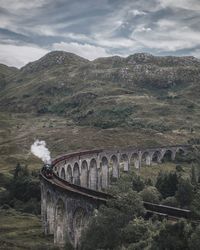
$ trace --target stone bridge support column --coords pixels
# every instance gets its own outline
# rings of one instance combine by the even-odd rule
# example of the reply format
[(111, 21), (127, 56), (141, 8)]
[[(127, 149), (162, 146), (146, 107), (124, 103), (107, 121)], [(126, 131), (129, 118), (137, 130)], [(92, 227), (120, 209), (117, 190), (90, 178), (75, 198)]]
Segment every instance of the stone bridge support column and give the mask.
[(94, 158), (90, 161), (89, 172), (89, 188), (96, 190), (97, 190), (97, 181), (98, 177), (97, 166), (97, 162), (95, 158)]
[(127, 172), (129, 171), (130, 167), (130, 161), (128, 160), (124, 162), (124, 171)]
[(46, 192), (45, 187), (41, 182), (41, 213), (42, 227), (45, 235), (49, 234), (48, 233), (47, 220), (47, 214), (46, 199)]
[(97, 158), (97, 189), (100, 190), (102, 189), (102, 165), (99, 155)]
[(138, 170), (139, 169), (141, 164), (140, 165), (141, 161), (141, 153), (139, 152), (132, 152), (129, 159), (130, 163), (132, 167)]
[(109, 185), (109, 165), (108, 158), (105, 156), (103, 156), (101, 160), (101, 170), (102, 176), (101, 183), (102, 189), (106, 189)]
[(59, 198), (56, 203), (55, 206), (55, 219), (56, 217), (54, 228), (54, 244), (58, 245), (63, 248), (66, 242), (67, 230), (67, 219), (66, 206), (64, 200), (61, 198)]
[(88, 187), (88, 171), (89, 173), (88, 166), (88, 162), (86, 160), (82, 160), (84, 161), (79, 162), (80, 167), (81, 165), (80, 180), (80, 185), (84, 187)]
[(113, 169), (112, 173), (112, 177), (115, 178), (119, 178), (119, 159), (118, 154), (117, 156), (113, 156), (111, 159), (112, 163), (112, 171)]
[(138, 157), (136, 163), (136, 164), (138, 168), (137, 168), (140, 173), (140, 170), (142, 166), (142, 153), (140, 150), (138, 153)]
[(149, 153), (146, 157), (146, 165), (149, 166), (150, 166), (152, 162), (152, 159)]
[(172, 161), (174, 161), (176, 157), (176, 149), (174, 149), (173, 148), (171, 157)]
[(54, 210), (55, 208), (53, 198), (53, 192), (52, 194), (49, 190), (47, 193), (46, 205), (47, 219), (47, 228), (48, 234), (53, 234), (54, 232), (54, 222), (55, 210)]
[(138, 159), (135, 159), (135, 167), (136, 169), (140, 169), (141, 165), (141, 161), (138, 157)]
[(125, 154), (121, 154), (121, 161), (120, 165), (122, 165), (123, 169), (124, 172), (128, 172), (130, 168), (130, 156), (129, 155), (124, 153)]

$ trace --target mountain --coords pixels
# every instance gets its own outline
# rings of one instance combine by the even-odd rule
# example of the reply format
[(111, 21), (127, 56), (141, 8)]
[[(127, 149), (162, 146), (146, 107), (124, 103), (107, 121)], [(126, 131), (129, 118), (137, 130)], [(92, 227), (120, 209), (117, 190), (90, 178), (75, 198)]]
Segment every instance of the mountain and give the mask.
[(9, 81), (10, 81), (9, 79), (12, 75), (16, 75), (18, 71), (18, 69), (13, 67), (9, 67), (5, 65), (1, 64), (0, 65), (0, 91), (4, 89)]
[[(117, 56), (102, 58), (90, 61), (70, 53), (58, 51), (54, 51), (37, 60), (26, 65), (20, 69), (9, 67), (5, 65), (0, 65), (0, 175), (2, 182), (0, 186), (0, 194), (3, 201), (7, 201), (12, 195), (12, 190), (5, 190), (9, 187), (13, 188), (16, 184), (20, 187), (28, 182), (31, 190), (34, 190), (34, 185), (36, 178), (37, 172), (31, 170), (41, 170), (43, 163), (31, 154), (30, 149), (35, 139), (45, 140), (53, 158), (74, 151), (83, 151), (88, 149), (115, 148), (123, 148), (131, 146), (140, 147), (162, 146), (192, 142), (200, 142), (200, 61), (193, 57), (158, 57), (144, 53), (135, 54), (124, 58)], [(26, 228), (22, 222), (18, 223), (19, 219), (19, 213), (16, 218), (13, 208), (9, 213), (7, 204), (2, 207), (6, 216), (4, 221), (8, 222), (4, 227), (11, 242), (6, 242), (6, 234), (1, 230), (5, 235), (1, 245), (15, 246), (19, 249), (19, 241)], [(176, 163), (167, 162), (161, 165), (141, 168), (140, 175), (148, 181), (150, 177), (154, 180), (160, 171), (170, 172), (175, 170)], [(36, 199), (30, 195), (31, 199), (26, 204), (19, 200), (13, 198), (9, 204), (15, 208), (23, 209), (30, 212), (30, 206), (36, 211)], [(12, 175), (18, 163), (31, 173), (34, 182), (30, 181), (28, 175), (23, 182), (23, 176), (15, 180), (14, 185), (10, 185), (13, 179)], [(35, 233), (42, 235), (35, 225), (29, 236), (30, 246), (33, 247), (32, 236), (44, 245), (45, 243)], [(181, 177), (187, 178), (191, 172), (191, 163), (180, 162), (183, 169)], [(10, 238), (11, 232), (10, 221), (13, 221), (14, 233)], [(22, 233), (16, 226), (17, 222), (23, 230)], [(32, 223), (32, 218), (25, 216)], [(27, 242), (23, 243), (24, 248)]]
[(61, 51), (54, 51), (49, 53), (40, 59), (34, 62), (29, 63), (25, 66), (21, 68), (21, 71), (24, 73), (28, 73), (28, 74), (41, 71), (44, 70), (52, 69), (55, 67), (62, 66), (60, 65), (65, 65), (65, 67), (75, 66), (79, 67), (80, 65), (88, 62), (89, 61), (85, 59), (72, 53), (69, 53)]
[[(163, 57), (158, 57), (145, 53), (134, 54), (124, 58), (117, 56), (102, 58), (90, 61), (80, 57), (74, 54), (60, 51), (55, 51), (49, 53), (37, 61), (30, 63), (18, 70), (9, 68), (10, 74), (5, 65), (3, 72), (8, 75), (7, 82), (0, 92), (0, 110), (4, 111), (29, 113), (38, 114), (54, 114), (71, 118), (75, 124), (82, 125), (87, 125), (104, 128), (109, 128), (123, 126), (155, 129), (161, 132), (164, 130), (171, 130), (186, 126), (185, 120), (188, 119), (189, 127), (198, 127), (199, 116), (200, 68), (200, 61), (194, 57), (175, 57), (171, 56)], [(178, 112), (178, 118), (175, 117)]]

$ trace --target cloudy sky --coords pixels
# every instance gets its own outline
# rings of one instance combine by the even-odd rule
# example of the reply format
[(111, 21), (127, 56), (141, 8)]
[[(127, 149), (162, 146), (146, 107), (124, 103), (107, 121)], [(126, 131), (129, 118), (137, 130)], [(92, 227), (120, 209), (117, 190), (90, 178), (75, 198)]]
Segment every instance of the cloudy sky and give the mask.
[(12, 66), (20, 67), (29, 62), (37, 59), (49, 52), (53, 50), (62, 50), (75, 53), (90, 60), (100, 57), (115, 55), (125, 56), (139, 52), (147, 52), (156, 55), (192, 55), (200, 58), (200, 0), (30, 0), (0, 0), (0, 62)]

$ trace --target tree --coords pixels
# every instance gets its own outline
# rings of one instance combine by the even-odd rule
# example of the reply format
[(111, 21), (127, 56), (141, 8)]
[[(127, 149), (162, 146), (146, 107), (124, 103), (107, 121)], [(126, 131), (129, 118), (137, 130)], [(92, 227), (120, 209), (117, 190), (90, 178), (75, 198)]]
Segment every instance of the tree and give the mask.
[(191, 174), (191, 182), (194, 186), (195, 185), (197, 184), (197, 180), (196, 169), (194, 165), (192, 163)]
[(156, 187), (150, 186), (145, 188), (139, 193), (143, 200), (143, 201), (155, 203), (159, 203), (160, 197), (161, 199), (161, 194), (159, 192)]
[(182, 178), (179, 181), (178, 188), (176, 194), (176, 198), (179, 203), (181, 207), (189, 207), (190, 204), (193, 198), (193, 187), (189, 180), (188, 179), (186, 180)]
[(177, 172), (168, 173), (164, 173), (160, 172), (157, 178), (156, 185), (155, 185), (159, 192), (162, 194), (163, 198), (169, 197), (170, 196), (174, 196), (176, 191), (177, 191), (178, 181), (178, 177), (176, 173)]
[(39, 214), (40, 212), (40, 188), (38, 176), (37, 178), (33, 178), (33, 177), (30, 173), (27, 166), (22, 166), (18, 163), (15, 168), (13, 175), (13, 176), (9, 181), (6, 186), (7, 190), (0, 194), (0, 204), (7, 204), (12, 207), (16, 209), (21, 211)]
[(191, 204), (191, 209), (195, 217), (200, 218), (200, 190), (198, 190), (196, 194), (195, 193), (194, 198)]
[(111, 199), (107, 202), (107, 206), (101, 206), (95, 217), (93, 217), (89, 223), (87, 230), (83, 233), (82, 240), (82, 249), (86, 250), (101, 249), (114, 249), (119, 246), (123, 243), (122, 232), (123, 228), (125, 228), (129, 222), (133, 220), (137, 216), (141, 216), (144, 212), (144, 208), (141, 200), (138, 194), (132, 190), (127, 193), (120, 193), (114, 198), (116, 199)]
[(151, 250), (188, 250), (188, 238), (190, 237), (192, 230), (191, 225), (186, 223), (186, 221), (182, 220), (180, 222), (174, 223), (167, 222), (160, 231), (159, 234), (154, 237), (152, 245)]
[(191, 250), (195, 250), (199, 249), (200, 245), (200, 236), (199, 238), (200, 232), (200, 226), (197, 226), (191, 235), (191, 237), (189, 239), (189, 249)]
[(178, 207), (178, 205), (179, 205), (177, 200), (175, 196), (171, 196), (173, 197), (167, 197), (166, 199), (162, 200), (162, 204), (167, 206)]
[(150, 242), (151, 240), (152, 232), (156, 230), (151, 222), (152, 221), (145, 221), (143, 218), (139, 217), (141, 218), (136, 218), (134, 219), (125, 226), (121, 231), (122, 245), (127, 248), (136, 250), (137, 248), (138, 250), (140, 249), (142, 250), (151, 244)]
[(144, 189), (145, 185), (141, 178), (139, 177), (141, 176), (136, 175), (134, 176), (133, 177), (132, 182), (132, 186), (133, 190), (137, 191), (138, 192), (139, 192)]
[(17, 164), (14, 170), (14, 179), (18, 177), (19, 177), (19, 175), (21, 172), (22, 168), (20, 164), (21, 163), (17, 163)]

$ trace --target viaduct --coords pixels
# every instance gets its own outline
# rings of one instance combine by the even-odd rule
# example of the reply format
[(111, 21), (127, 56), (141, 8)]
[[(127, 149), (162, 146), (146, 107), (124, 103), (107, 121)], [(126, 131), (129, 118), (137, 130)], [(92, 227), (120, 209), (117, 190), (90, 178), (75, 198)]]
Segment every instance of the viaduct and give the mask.
[(174, 160), (178, 153), (186, 154), (189, 145), (175, 145), (170, 146), (151, 148), (131, 148), (116, 150), (93, 150), (68, 154), (54, 159), (52, 163), (53, 167), (53, 177), (48, 179), (41, 173), (40, 177), (41, 181), (41, 212), (43, 228), (46, 235), (50, 234), (54, 235), (54, 243), (62, 247), (67, 241), (71, 242), (75, 249), (79, 249), (79, 240), (81, 235), (81, 231), (87, 226), (88, 219), (101, 204), (106, 202), (109, 196), (106, 194), (106, 190), (111, 184), (115, 180), (119, 178), (122, 172), (129, 172), (132, 168), (139, 172), (141, 167), (145, 165), (150, 166), (154, 164), (160, 163), (165, 160)]

